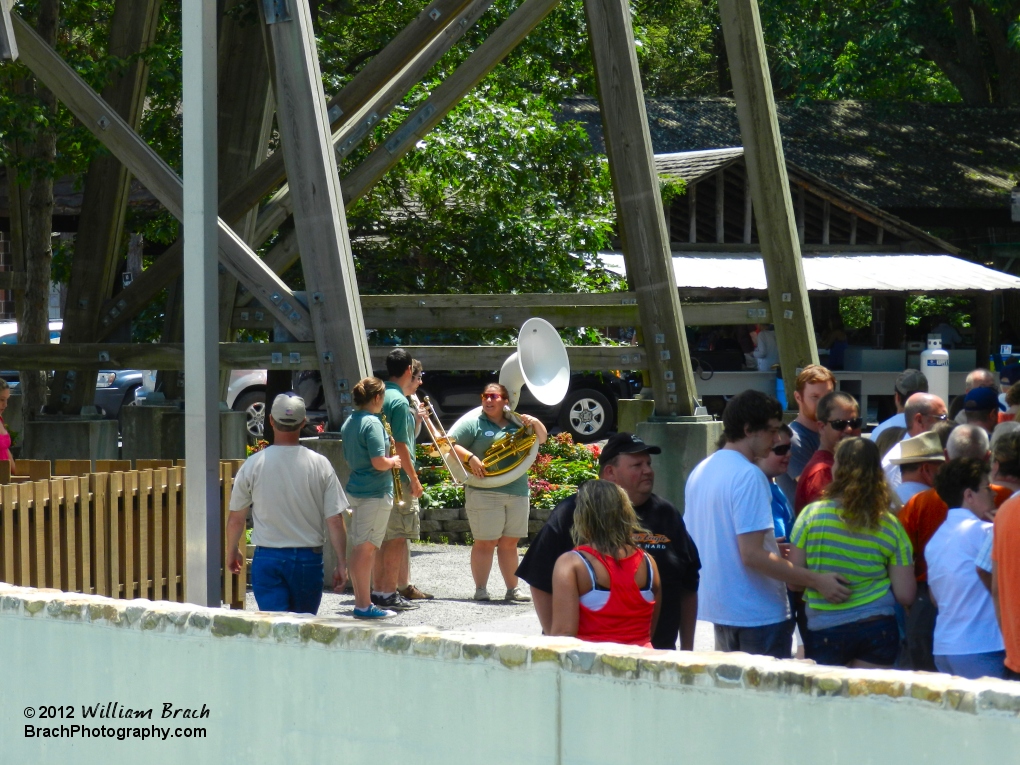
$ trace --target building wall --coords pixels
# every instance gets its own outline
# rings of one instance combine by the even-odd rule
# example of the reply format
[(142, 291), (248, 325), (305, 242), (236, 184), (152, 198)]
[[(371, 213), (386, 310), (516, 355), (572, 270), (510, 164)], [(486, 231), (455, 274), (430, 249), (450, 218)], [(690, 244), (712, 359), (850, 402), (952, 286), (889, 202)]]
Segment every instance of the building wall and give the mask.
[[(437, 631), (431, 628), (387, 628), (339, 619), (244, 613), (141, 600), (121, 601), (0, 585), (0, 640), (5, 656), (0, 695), (3, 761), (33, 763), (305, 763), (606, 763), (667, 762), (784, 764), (795, 763), (1020, 763), (1020, 684), (1003, 681), (967, 681), (934, 674), (839, 670), (736, 654), (666, 652), (587, 644), (571, 639)], [(135, 740), (26, 737), (26, 725), (69, 729), (73, 724), (113, 728), (205, 728), (204, 739)], [(81, 705), (152, 710), (152, 720), (81, 719)], [(199, 719), (163, 719), (165, 709), (198, 710)], [(49, 704), (58, 719), (40, 717)], [(76, 719), (58, 718), (70, 706)]]

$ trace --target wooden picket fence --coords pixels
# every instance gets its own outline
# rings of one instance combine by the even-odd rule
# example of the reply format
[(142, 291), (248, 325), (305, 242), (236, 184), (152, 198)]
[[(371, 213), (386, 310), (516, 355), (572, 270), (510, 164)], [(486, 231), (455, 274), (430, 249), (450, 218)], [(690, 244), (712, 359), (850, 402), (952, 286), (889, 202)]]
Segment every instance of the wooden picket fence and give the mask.
[[(51, 588), (127, 599), (138, 598), (183, 602), (185, 590), (185, 467), (181, 465), (115, 472), (100, 472), (0, 485), (0, 575), (3, 581), (16, 585)], [(224, 542), (219, 552), (222, 569), (226, 554), (225, 528), (233, 477), (242, 461), (223, 461), (220, 465), (220, 505)], [(222, 600), (232, 608), (244, 609), (247, 576), (246, 566), (236, 575), (224, 568)]]

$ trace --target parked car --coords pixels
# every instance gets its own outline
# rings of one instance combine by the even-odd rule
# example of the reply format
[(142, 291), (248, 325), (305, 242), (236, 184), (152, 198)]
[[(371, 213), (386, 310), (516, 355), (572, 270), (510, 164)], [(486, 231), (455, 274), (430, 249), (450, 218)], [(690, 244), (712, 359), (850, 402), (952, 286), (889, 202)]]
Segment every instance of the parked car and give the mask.
[[(152, 390), (154, 378), (153, 372), (140, 370), (103, 370), (98, 372), (94, 404), (104, 417), (110, 419), (117, 419), (123, 406), (133, 403), (140, 389)], [(17, 344), (17, 322), (0, 322), (0, 345)], [(49, 325), (50, 343), (59, 343), (62, 330), (62, 320), (50, 320)], [(8, 371), (0, 371), (0, 376), (10, 384), (11, 388), (16, 390), (19, 384), (19, 372), (14, 370)]]
[[(617, 400), (632, 397), (640, 390), (640, 383), (610, 374), (576, 373), (571, 376), (570, 386), (564, 400), (553, 407), (540, 404), (525, 387), (517, 411), (535, 416), (550, 428), (569, 433), (579, 442), (591, 442), (603, 439), (615, 429), (617, 418)], [(486, 384), (498, 380), (498, 372), (448, 372), (427, 370), (418, 396), (428, 395), (444, 426), (450, 426), (464, 413), (479, 405), (479, 396)], [(248, 432), (253, 437), (262, 437), (265, 425), (266, 370), (236, 370), (231, 374), (227, 396), (227, 405), (235, 411), (245, 411), (248, 415)], [(304, 397), (309, 408), (309, 417), (326, 415), (320, 410), (324, 405), (318, 373), (306, 371), (294, 374), (293, 390)], [(385, 380), (385, 372), (375, 372)]]

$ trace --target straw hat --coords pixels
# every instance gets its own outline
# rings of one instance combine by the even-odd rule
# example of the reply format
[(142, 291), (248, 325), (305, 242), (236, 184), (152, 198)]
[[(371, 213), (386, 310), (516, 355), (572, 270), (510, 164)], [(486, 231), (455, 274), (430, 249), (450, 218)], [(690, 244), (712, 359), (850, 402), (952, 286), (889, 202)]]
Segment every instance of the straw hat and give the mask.
[(937, 433), (929, 431), (901, 441), (894, 445), (888, 454), (888, 462), (898, 465), (926, 462), (945, 461), (944, 451)]

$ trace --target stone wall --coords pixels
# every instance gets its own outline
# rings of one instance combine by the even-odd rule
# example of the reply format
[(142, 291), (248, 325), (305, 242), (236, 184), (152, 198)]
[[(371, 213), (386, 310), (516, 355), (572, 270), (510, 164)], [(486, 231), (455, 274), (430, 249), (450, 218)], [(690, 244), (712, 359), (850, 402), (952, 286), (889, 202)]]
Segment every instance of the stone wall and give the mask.
[[(466, 540), (466, 535), (470, 535), (470, 529), (465, 508), (429, 508), (421, 511), (421, 540), (437, 543), (444, 541), (451, 544), (463, 544)], [(551, 515), (552, 510), (531, 507), (528, 527), (529, 531), (527, 541), (531, 541)]]
[[(126, 601), (0, 585), (0, 641), (6, 658), (0, 692), (3, 762), (91, 764), (114, 762), (178, 763), (323, 762), (542, 764), (667, 762), (843, 765), (877, 763), (1020, 763), (1020, 683), (993, 680), (971, 681), (937, 674), (832, 668), (741, 654), (672, 652), (585, 643), (572, 639), (445, 631), (429, 628), (389, 628), (344, 619), (237, 612), (145, 600)], [(152, 711), (150, 719), (81, 719), (81, 706)], [(167, 739), (116, 738), (116, 730), (169, 730)], [(164, 718), (167, 709), (196, 711), (195, 718)], [(100, 738), (75, 737), (72, 724), (91, 728)], [(197, 739), (181, 736), (184, 725)], [(101, 725), (115, 733), (104, 739)]]

